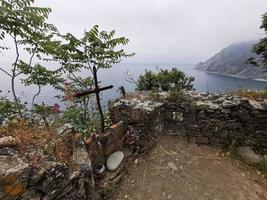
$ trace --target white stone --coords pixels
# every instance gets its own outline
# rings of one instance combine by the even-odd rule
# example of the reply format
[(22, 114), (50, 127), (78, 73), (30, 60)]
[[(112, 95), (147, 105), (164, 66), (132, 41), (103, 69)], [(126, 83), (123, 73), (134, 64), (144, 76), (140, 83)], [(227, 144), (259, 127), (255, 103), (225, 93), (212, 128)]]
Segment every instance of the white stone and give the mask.
[(173, 162), (169, 162), (168, 165), (173, 171), (177, 171), (178, 170), (176, 166)]
[(106, 166), (109, 171), (114, 171), (119, 167), (122, 162), (124, 158), (124, 153), (120, 151), (119, 151), (112, 153), (108, 158), (106, 162)]

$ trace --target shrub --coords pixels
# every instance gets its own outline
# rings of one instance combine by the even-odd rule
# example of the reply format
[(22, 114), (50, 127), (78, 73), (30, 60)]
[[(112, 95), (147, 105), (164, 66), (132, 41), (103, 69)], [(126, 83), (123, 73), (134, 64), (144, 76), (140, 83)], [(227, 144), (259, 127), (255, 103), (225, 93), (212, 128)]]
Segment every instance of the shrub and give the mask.
[[(15, 117), (18, 115), (18, 111), (17, 104), (14, 102), (7, 99), (3, 97), (0, 97), (0, 124), (2, 124), (5, 120), (9, 120), (10, 118)], [(21, 110), (22, 109), (24, 108), (24, 105), (19, 104)]]
[(139, 78), (137, 81), (137, 90), (142, 91), (156, 90), (169, 91), (173, 90), (174, 91), (178, 91), (183, 89), (185, 90), (189, 90), (193, 89), (193, 84), (194, 78), (186, 75), (185, 73), (175, 68), (173, 68), (169, 71), (170, 70), (162, 70), (162, 69), (157, 73), (147, 70), (145, 72), (142, 76), (141, 74)]

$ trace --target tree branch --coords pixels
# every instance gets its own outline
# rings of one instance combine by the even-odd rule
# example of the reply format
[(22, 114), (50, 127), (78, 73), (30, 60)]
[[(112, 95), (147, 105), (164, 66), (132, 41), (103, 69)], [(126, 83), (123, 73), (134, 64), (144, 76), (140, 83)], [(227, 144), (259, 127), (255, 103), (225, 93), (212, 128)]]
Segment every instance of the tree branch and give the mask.
[(0, 67), (1, 72), (2, 71), (9, 76), (12, 77), (12, 75), (8, 72)]

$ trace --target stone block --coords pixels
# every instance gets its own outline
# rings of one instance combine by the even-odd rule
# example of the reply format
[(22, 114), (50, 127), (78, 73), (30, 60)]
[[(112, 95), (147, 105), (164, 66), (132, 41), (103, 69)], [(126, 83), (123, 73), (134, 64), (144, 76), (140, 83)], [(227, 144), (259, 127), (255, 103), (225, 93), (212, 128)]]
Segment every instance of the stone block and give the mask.
[(122, 121), (118, 122), (118, 123), (113, 125), (110, 127), (110, 131), (113, 137), (113, 141), (116, 142), (120, 141), (121, 140), (122, 140), (125, 135), (126, 131), (126, 123)]
[(209, 138), (207, 137), (196, 137), (196, 144), (202, 145), (206, 145), (210, 143), (209, 140)]

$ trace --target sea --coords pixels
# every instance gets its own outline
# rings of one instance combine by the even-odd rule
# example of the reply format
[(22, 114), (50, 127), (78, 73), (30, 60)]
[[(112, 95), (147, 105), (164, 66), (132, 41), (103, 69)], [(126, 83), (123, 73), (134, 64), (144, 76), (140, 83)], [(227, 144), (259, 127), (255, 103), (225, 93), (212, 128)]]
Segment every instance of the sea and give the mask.
[[(122, 86), (125, 88), (126, 92), (134, 92), (136, 85), (128, 81), (129, 77), (135, 80), (137, 80), (140, 74), (144, 73), (146, 69), (149, 70), (156, 71), (159, 69), (166, 69), (177, 68), (182, 71), (183, 71), (189, 76), (195, 77), (195, 81), (193, 82), (195, 90), (199, 92), (219, 93), (236, 91), (241, 88), (246, 89), (263, 89), (267, 88), (267, 81), (261, 81), (221, 75), (212, 74), (194, 69), (195, 64), (178, 64), (172, 63), (168, 64), (146, 63), (119, 63), (108, 69), (103, 69), (99, 70), (99, 79), (101, 82), (101, 87), (113, 85), (113, 89), (107, 90), (102, 92), (101, 96), (103, 104), (106, 105), (108, 101), (118, 98), (121, 94), (118, 88)], [(50, 105), (57, 103), (62, 104), (56, 96), (60, 93), (51, 87), (44, 87), (41, 93), (36, 100), (36, 104), (43, 102)], [(22, 102), (31, 102), (32, 97), (37, 91), (37, 87), (33, 86), (24, 87), (17, 79), (16, 87), (17, 93)], [(0, 89), (1, 91), (0, 96), (6, 96), (7, 98), (11, 98), (9, 77), (8, 77), (0, 71)], [(90, 71), (83, 71), (78, 75), (85, 76), (90, 75)]]

